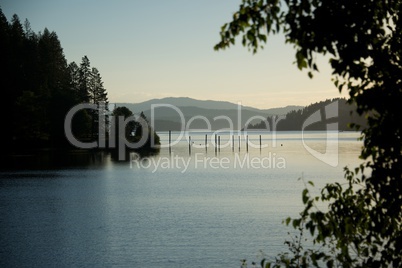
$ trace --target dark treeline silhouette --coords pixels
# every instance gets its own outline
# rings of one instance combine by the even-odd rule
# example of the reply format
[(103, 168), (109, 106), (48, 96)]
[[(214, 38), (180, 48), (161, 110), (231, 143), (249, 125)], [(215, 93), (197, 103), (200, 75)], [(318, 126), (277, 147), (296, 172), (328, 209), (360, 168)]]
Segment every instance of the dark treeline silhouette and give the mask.
[[(96, 109), (82, 109), (74, 115), (71, 126), (74, 137), (84, 142), (95, 141), (105, 139), (107, 145), (110, 127), (109, 122), (110, 113), (108, 99), (99, 70), (91, 65), (88, 56), (83, 56), (80, 65), (74, 62), (68, 63), (57, 35), (54, 31), (49, 31), (46, 27), (42, 32), (36, 33), (32, 31), (28, 19), (22, 24), (18, 16), (14, 14), (9, 22), (0, 8), (0, 63), (3, 67), (0, 79), (0, 87), (3, 92), (3, 118), (1, 136), (3, 154), (41, 149), (68, 149), (73, 147), (66, 137), (64, 129), (64, 121), (69, 110), (77, 104), (86, 103), (94, 104)], [(159, 144), (159, 140), (156, 134), (152, 131), (153, 144)], [(145, 116), (139, 117), (146, 120)], [(150, 144), (149, 140), (146, 145)]]
[(0, 79), (0, 86), (3, 92), (3, 127), (1, 133), (2, 148), (7, 152), (30, 149), (45, 148), (59, 148), (69, 146), (64, 134), (64, 119), (68, 111), (75, 105), (81, 103), (88, 103), (98, 104), (102, 102), (106, 103), (104, 110), (87, 110), (79, 112), (74, 118), (72, 123), (73, 131), (76, 137), (91, 140), (96, 139), (98, 134), (98, 112), (106, 113), (108, 98), (99, 71), (95, 68), (91, 68), (89, 60), (85, 55), (82, 59), (82, 63), (78, 66), (75, 62), (68, 64), (63, 52), (60, 42), (56, 33), (45, 28), (42, 32), (36, 33), (32, 31), (28, 19), (22, 24), (18, 16), (14, 14), (9, 23), (0, 8), (0, 56), (3, 73)]
[[(117, 137), (120, 139), (125, 140), (133, 144), (140, 144), (140, 147), (135, 150), (140, 156), (147, 156), (155, 154), (159, 152), (160, 138), (154, 131), (151, 127), (146, 117), (142, 111), (137, 118), (134, 118), (134, 115), (131, 110), (124, 106), (119, 107), (115, 107), (112, 114), (114, 133), (118, 133)], [(127, 152), (129, 151), (128, 148), (121, 148), (117, 146), (112, 150), (112, 158), (126, 161), (130, 160), (128, 156), (124, 157), (124, 159), (119, 159), (117, 155), (121, 149), (125, 150)], [(123, 131), (119, 131), (119, 126), (121, 122), (118, 117), (125, 120), (130, 117), (135, 119), (129, 121), (125, 126)]]
[[(248, 130), (257, 129), (263, 129), (272, 130), (275, 121), (277, 122), (275, 131), (301, 131), (304, 123), (306, 119), (319, 110), (322, 120), (313, 124), (306, 126), (305, 130), (327, 130), (327, 124), (334, 123), (338, 123), (338, 130), (343, 131), (353, 130), (351, 124), (359, 125), (363, 127), (367, 124), (364, 116), (359, 116), (356, 112), (356, 107), (353, 106), (347, 103), (346, 99), (342, 98), (337, 98), (333, 99), (329, 99), (309, 105), (302, 109), (292, 111), (286, 114), (286, 118), (280, 120), (274, 116), (267, 117), (267, 121), (262, 121), (255, 124), (249, 124), (247, 127)], [(338, 104), (338, 108), (337, 115), (327, 120), (327, 116), (325, 114), (325, 107), (336, 100)]]

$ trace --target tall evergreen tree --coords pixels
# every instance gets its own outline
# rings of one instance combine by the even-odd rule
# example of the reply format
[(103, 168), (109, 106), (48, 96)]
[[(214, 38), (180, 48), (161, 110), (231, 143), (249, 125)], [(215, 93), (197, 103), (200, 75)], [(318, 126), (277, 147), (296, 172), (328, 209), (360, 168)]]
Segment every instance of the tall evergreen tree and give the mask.
[[(30, 83), (30, 79), (29, 60), (27, 60), (31, 55), (35, 55), (37, 51), (34, 44), (32, 45), (27, 39), (18, 15), (13, 15), (11, 20), (9, 32), (10, 48), (10, 80), (9, 89), (11, 93), (11, 100), (13, 104), (11, 116), (12, 118), (12, 130), (13, 140), (15, 140), (17, 145), (23, 147), (27, 146), (26, 142), (45, 136), (44, 133), (43, 123), (48, 121), (40, 114), (40, 110), (44, 110), (43, 105), (38, 105), (38, 97), (37, 92), (33, 92), (32, 90), (36, 89), (34, 83)], [(28, 49), (28, 47), (33, 49)]]
[(89, 102), (89, 94), (88, 96), (90, 79), (91, 75), (90, 62), (87, 56), (84, 56), (80, 65), (79, 72), (79, 98), (81, 102)]
[[(81, 78), (80, 76), (81, 72), (80, 68), (75, 62), (71, 62), (68, 66), (68, 69), (70, 77), (70, 89), (74, 97), (75, 103), (81, 103), (86, 102), (88, 94), (85, 92), (81, 92), (81, 88), (80, 84)], [(76, 138), (80, 139), (81, 138), (88, 136), (91, 130), (91, 119), (89, 115), (89, 111), (81, 110), (74, 117), (72, 123), (72, 130)]]
[(103, 85), (103, 82), (100, 74), (97, 68), (93, 67), (91, 71), (89, 91), (89, 94), (90, 102), (95, 104), (99, 104), (101, 102), (107, 102), (108, 100), (106, 90)]
[(51, 32), (46, 28), (40, 37), (38, 47), (39, 51), (40, 69), (42, 78), (41, 79), (42, 82), (39, 93), (41, 96), (41, 101), (45, 111), (43, 116), (48, 122), (46, 126), (53, 147), (55, 146), (63, 140), (64, 134), (63, 124), (65, 115), (70, 107), (74, 102), (72, 97), (72, 93), (69, 89), (70, 84), (68, 68), (64, 53), (57, 35), (55, 32)]
[(41, 67), (41, 71), (43, 76), (43, 83), (42, 88), (48, 92), (42, 92), (46, 94), (52, 95), (52, 92), (66, 90), (69, 86), (69, 74), (67, 66), (67, 62), (65, 58), (64, 53), (57, 35), (55, 32), (50, 32), (46, 27), (39, 40), (39, 54)]
[[(96, 139), (99, 135), (99, 129), (102, 132), (106, 131), (107, 129), (108, 120), (106, 120), (108, 116), (108, 100), (106, 90), (103, 85), (103, 81), (97, 68), (93, 67), (91, 71), (91, 74), (89, 82), (88, 92), (90, 103), (97, 104), (97, 110), (92, 111), (91, 116), (92, 114), (92, 134), (91, 132), (92, 139)], [(99, 122), (100, 115), (106, 119), (103, 122)]]
[(12, 76), (10, 34), (10, 27), (7, 20), (0, 7), (0, 65), (2, 66), (1, 71), (2, 75), (0, 75), (0, 87), (3, 101), (2, 103), (4, 111), (8, 111), (8, 115), (3, 117), (3, 124), (4, 128), (0, 132), (0, 137), (2, 144), (3, 149), (7, 152), (11, 150), (11, 145), (13, 133), (12, 128), (13, 122), (13, 118), (14, 104), (15, 100), (14, 93), (11, 86), (12, 84), (11, 76)]
[(68, 69), (70, 77), (70, 88), (76, 95), (78, 101), (80, 101), (79, 97), (80, 81), (80, 70), (78, 66), (75, 62), (71, 62), (68, 66)]
[(23, 51), (24, 35), (23, 28), (17, 15), (13, 15), (10, 26), (9, 30), (10, 50), (10, 65), (9, 67), (11, 71), (10, 84), (11, 88), (10, 89), (13, 95), (11, 100), (15, 102), (16, 98), (21, 95), (22, 91), (23, 77), (23, 65), (24, 67), (23, 58)]
[[(12, 147), (17, 145), (21, 149), (30, 149), (40, 147), (60, 147), (66, 145), (66, 141), (64, 133), (64, 120), (67, 113), (75, 104), (91, 102), (98, 105), (100, 109), (93, 111), (80, 111), (73, 117), (73, 133), (78, 134), (78, 138), (85, 136), (97, 137), (99, 133), (99, 116), (108, 115), (107, 96), (99, 71), (95, 68), (91, 69), (88, 57), (84, 56), (79, 67), (74, 62), (68, 65), (57, 34), (45, 28), (43, 33), (36, 34), (32, 30), (28, 19), (22, 25), (17, 15), (13, 15), (10, 24), (0, 8), (0, 63), (3, 67), (0, 79), (0, 87), (3, 91), (5, 110), (9, 112), (4, 121), (7, 130), (1, 132), (1, 139), (7, 152), (13, 152)], [(107, 120), (105, 126), (107, 130)]]

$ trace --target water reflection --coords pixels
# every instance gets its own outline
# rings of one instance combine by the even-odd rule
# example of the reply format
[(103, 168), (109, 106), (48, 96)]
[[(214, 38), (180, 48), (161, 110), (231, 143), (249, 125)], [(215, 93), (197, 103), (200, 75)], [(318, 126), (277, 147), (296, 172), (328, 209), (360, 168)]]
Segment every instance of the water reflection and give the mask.
[(46, 151), (34, 153), (2, 156), (0, 167), (3, 170), (30, 170), (53, 169), (76, 167), (93, 167), (105, 165), (108, 160), (108, 153), (100, 151), (81, 151), (77, 150), (75, 151)]
[(68, 151), (45, 151), (30, 153), (0, 156), (0, 170), (41, 170), (54, 169), (77, 168), (88, 168), (107, 167), (111, 162), (119, 162), (123, 163), (128, 162), (132, 159), (137, 158), (146, 158), (155, 156), (159, 154), (159, 151), (150, 151), (126, 152), (124, 159), (119, 161), (118, 153), (114, 151), (104, 151), (72, 150)]
[(111, 151), (110, 154), (111, 160), (114, 162), (129, 162), (133, 159), (136, 159), (147, 158), (159, 155), (160, 152), (159, 149), (157, 150), (143, 150), (134, 152), (126, 151), (122, 158), (121, 156), (120, 156), (118, 151)]
[[(74, 266), (107, 267), (111, 266), (150, 267), (236, 267), (240, 258), (251, 258), (261, 249), (273, 256), (286, 248), (283, 242), (289, 230), (280, 224), (288, 216), (297, 217), (302, 208), (301, 194), (304, 184), (297, 178), (314, 181), (316, 187), (312, 194), (317, 194), (325, 183), (343, 179), (343, 165), (355, 166), (361, 162), (358, 158), (361, 143), (344, 136), (348, 133), (340, 134), (338, 167), (329, 166), (315, 158), (306, 151), (300, 139), (290, 139), (293, 134), (283, 133), (278, 140), (284, 146), (270, 146), (261, 150), (251, 147), (248, 153), (244, 150), (232, 152), (230, 147), (224, 148), (216, 155), (213, 149), (193, 148), (189, 156), (187, 139), (172, 147), (172, 152), (165, 146), (157, 156), (147, 157), (147, 154), (129, 153), (125, 161), (118, 161), (108, 152), (79, 152), (53, 153), (5, 158), (11, 164), (8, 168), (26, 168), (22, 171), (0, 172), (0, 240), (2, 248), (0, 252), (0, 267), (43, 267)], [(277, 168), (263, 161), (264, 168), (255, 168), (259, 160), (268, 158), (272, 161), (282, 159), (286, 160), (286, 168)], [(314, 134), (318, 139), (309, 145), (317, 149), (323, 142), (322, 136)], [(246, 157), (250, 157), (250, 168), (247, 164)]]

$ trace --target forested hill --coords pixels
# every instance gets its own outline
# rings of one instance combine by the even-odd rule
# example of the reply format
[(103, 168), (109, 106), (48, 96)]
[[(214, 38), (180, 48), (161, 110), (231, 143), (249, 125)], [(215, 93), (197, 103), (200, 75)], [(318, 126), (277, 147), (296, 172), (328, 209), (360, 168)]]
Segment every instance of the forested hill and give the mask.
[[(81, 103), (97, 104), (108, 101), (106, 90), (103, 86), (102, 78), (97, 68), (91, 67), (88, 57), (84, 56), (79, 66), (74, 62), (68, 63), (64, 55), (62, 46), (56, 33), (45, 28), (42, 32), (36, 33), (32, 31), (28, 20), (22, 23), (17, 15), (13, 16), (9, 22), (0, 8), (0, 63), (3, 67), (0, 79), (0, 87), (2, 91), (3, 109), (1, 139), (3, 152), (12, 152), (18, 150), (49, 148), (59, 148), (69, 146), (64, 133), (64, 119), (68, 111), (74, 106)], [(73, 132), (77, 138), (83, 138), (87, 140), (95, 140), (98, 135), (98, 113), (107, 111), (82, 110), (74, 118), (72, 124)]]
[[(350, 124), (356, 124), (365, 127), (366, 123), (364, 116), (359, 116), (355, 110), (355, 106), (347, 103), (346, 99), (340, 98), (330, 99), (309, 105), (302, 109), (289, 112), (284, 119), (277, 120), (278, 118), (271, 116), (267, 118), (267, 121), (262, 121), (256, 124), (249, 124), (245, 129), (249, 130), (256, 129), (262, 129), (273, 130), (273, 122), (277, 122), (275, 131), (299, 131), (303, 130), (303, 123), (310, 117), (318, 111), (322, 120), (306, 126), (305, 130), (327, 130), (327, 124), (334, 123), (338, 123), (338, 130), (343, 131), (349, 131), (354, 130)], [(335, 109), (335, 114), (327, 115), (326, 116), (325, 109), (329, 105), (334, 102), (338, 104), (337, 111)]]

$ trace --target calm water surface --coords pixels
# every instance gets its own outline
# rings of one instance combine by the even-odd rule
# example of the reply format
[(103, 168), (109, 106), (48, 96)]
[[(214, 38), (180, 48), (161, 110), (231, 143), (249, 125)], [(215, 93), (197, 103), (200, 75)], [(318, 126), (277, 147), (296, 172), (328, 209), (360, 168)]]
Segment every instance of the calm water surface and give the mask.
[[(75, 164), (56, 169), (4, 171), (0, 173), (0, 267), (63, 267), (80, 266), (107, 267), (111, 266), (128, 267), (239, 267), (241, 259), (260, 260), (264, 255), (273, 257), (282, 250), (286, 248), (283, 243), (289, 230), (280, 222), (288, 216), (296, 216), (301, 208), (301, 191), (305, 185), (298, 178), (315, 181), (317, 191), (327, 182), (343, 179), (343, 166), (357, 166), (361, 142), (355, 140), (360, 134), (345, 132), (339, 133), (338, 155), (340, 163), (335, 167), (329, 166), (313, 156), (304, 148), (300, 132), (281, 132), (274, 140), (271, 134), (262, 133), (262, 144), (269, 147), (259, 149), (259, 133), (249, 133), (249, 140), (257, 146), (250, 146), (247, 154), (245, 144), (245, 137), (241, 137), (240, 153), (238, 147), (238, 136), (235, 136), (235, 153), (230, 145), (223, 147), (224, 143), (231, 140), (230, 136), (221, 134), (221, 151), (216, 153), (209, 140), (209, 147), (206, 152), (204, 145), (205, 133), (191, 133), (191, 154), (189, 154), (188, 140), (185, 135), (171, 149), (163, 148), (158, 156), (139, 160), (133, 155), (128, 162), (115, 162), (107, 155), (93, 157), (89, 164), (84, 166)], [(306, 145), (321, 153), (325, 153), (327, 137), (325, 132), (312, 132), (303, 138)], [(163, 145), (167, 143), (168, 133), (160, 133)], [(179, 138), (179, 133), (173, 133), (172, 139)]]

